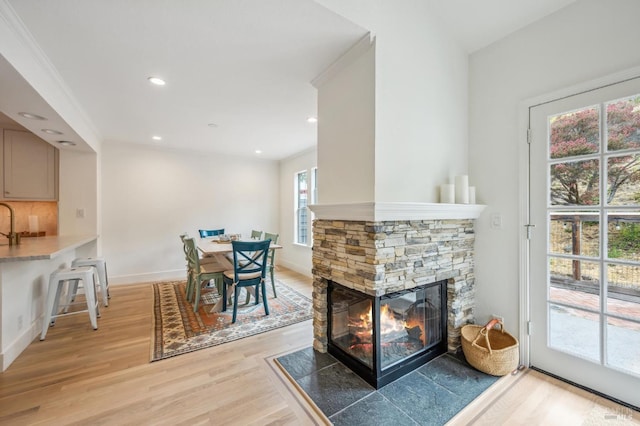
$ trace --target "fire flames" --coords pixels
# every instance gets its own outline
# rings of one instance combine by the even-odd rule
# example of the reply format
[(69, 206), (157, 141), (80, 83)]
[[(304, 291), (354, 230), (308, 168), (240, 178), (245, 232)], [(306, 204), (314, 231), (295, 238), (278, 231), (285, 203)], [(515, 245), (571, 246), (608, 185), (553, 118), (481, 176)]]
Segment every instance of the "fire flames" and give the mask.
[[(412, 318), (407, 321), (395, 318), (395, 315), (388, 305), (382, 305), (380, 311), (380, 329), (381, 343), (388, 341), (384, 336), (403, 335), (409, 335), (414, 338), (419, 338), (424, 346), (426, 344), (426, 338), (423, 323), (417, 320)], [(369, 306), (369, 311), (350, 318), (349, 327), (359, 343), (370, 343), (373, 329), (373, 319), (371, 306)]]

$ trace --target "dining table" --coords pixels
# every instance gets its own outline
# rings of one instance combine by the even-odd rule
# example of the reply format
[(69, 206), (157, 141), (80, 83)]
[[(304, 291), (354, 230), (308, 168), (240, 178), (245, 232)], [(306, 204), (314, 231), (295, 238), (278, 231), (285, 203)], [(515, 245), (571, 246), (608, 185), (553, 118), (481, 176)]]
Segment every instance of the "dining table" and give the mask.
[[(227, 270), (233, 270), (234, 268), (232, 261), (229, 255), (232, 255), (233, 251), (232, 241), (228, 240), (222, 240), (217, 236), (214, 237), (200, 238), (196, 244), (198, 249), (202, 254), (205, 257), (213, 256), (219, 264), (223, 266)], [(220, 312), (222, 308), (222, 299), (219, 300), (210, 311), (209, 313)], [(271, 242), (269, 249), (274, 250), (282, 249), (282, 246)], [(254, 297), (255, 295), (253, 292), (254, 288), (246, 288)], [(258, 241), (256, 240), (239, 240), (242, 241)], [(232, 288), (229, 292), (233, 292)]]

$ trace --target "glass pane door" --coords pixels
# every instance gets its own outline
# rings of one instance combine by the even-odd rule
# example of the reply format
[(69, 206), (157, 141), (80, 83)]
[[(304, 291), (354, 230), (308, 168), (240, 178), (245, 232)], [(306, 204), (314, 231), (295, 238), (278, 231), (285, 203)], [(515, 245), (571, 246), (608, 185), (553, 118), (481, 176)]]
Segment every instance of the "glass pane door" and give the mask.
[(590, 92), (532, 108), (531, 120), (533, 136), (530, 160), (531, 182), (531, 221), (540, 228), (531, 242), (531, 317), (534, 331), (531, 338), (531, 364), (545, 370), (635, 405), (640, 401), (637, 392), (625, 392), (624, 384), (640, 389), (640, 80)]

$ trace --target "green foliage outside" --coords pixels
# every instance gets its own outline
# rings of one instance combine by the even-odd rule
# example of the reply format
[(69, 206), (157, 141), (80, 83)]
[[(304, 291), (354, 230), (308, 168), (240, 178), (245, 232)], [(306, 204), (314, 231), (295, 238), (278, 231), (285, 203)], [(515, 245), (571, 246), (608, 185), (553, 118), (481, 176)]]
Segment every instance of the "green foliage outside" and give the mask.
[(609, 243), (608, 258), (633, 258), (633, 255), (640, 252), (640, 224), (632, 223), (620, 223), (620, 230), (614, 233), (609, 236)]

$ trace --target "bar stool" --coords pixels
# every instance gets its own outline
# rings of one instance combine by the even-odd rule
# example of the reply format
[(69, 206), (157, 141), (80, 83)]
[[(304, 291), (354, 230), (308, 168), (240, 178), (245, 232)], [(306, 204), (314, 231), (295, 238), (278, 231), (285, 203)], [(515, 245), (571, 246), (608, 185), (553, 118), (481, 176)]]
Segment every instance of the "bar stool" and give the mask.
[[(99, 315), (99, 304), (96, 297), (96, 290), (97, 274), (95, 268), (88, 266), (56, 270), (50, 276), (47, 303), (45, 310), (42, 330), (40, 340), (44, 340), (49, 326), (53, 326), (57, 317), (65, 316), (84, 312), (88, 312), (93, 329), (97, 331), (97, 318)], [(77, 290), (79, 281), (82, 281), (86, 299), (87, 309), (73, 312), (67, 312), (68, 303), (66, 303), (64, 312), (58, 314), (61, 294), (66, 283), (70, 284), (69, 292), (72, 285)]]
[[(109, 303), (108, 300), (110, 297), (108, 289), (109, 285), (108, 282), (106, 260), (102, 257), (89, 257), (87, 258), (77, 258), (72, 261), (72, 267), (77, 267), (92, 266), (96, 268), (98, 274), (102, 297), (104, 306), (107, 307)], [(73, 297), (75, 297), (75, 291), (72, 291)]]

